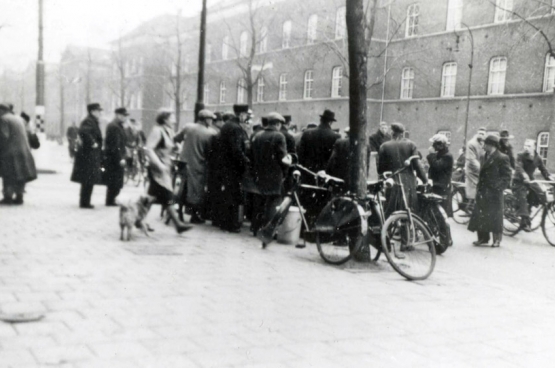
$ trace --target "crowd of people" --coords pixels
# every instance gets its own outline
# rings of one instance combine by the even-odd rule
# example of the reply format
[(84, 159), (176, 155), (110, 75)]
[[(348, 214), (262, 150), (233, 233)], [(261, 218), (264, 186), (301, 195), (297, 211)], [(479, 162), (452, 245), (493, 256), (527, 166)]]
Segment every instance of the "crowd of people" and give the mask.
[[(345, 181), (345, 188), (349, 188), (349, 128), (345, 129), (343, 137), (332, 125), (336, 120), (334, 111), (326, 110), (321, 114), (319, 124), (310, 124), (299, 133), (290, 116), (273, 112), (261, 118), (259, 123), (253, 124), (254, 116), (247, 104), (235, 104), (232, 112), (213, 112), (206, 109), (199, 111), (197, 122), (186, 124), (175, 131), (175, 116), (169, 111), (159, 111), (155, 125), (147, 138), (139, 124), (130, 117), (125, 107), (117, 108), (103, 138), (99, 122), (102, 112), (101, 104), (93, 103), (87, 106), (88, 115), (77, 127), (74, 123), (67, 131), (70, 155), (74, 160), (71, 180), (81, 184), (79, 207), (92, 210), (91, 197), (95, 184), (107, 185), (105, 206), (117, 206), (116, 199), (123, 187), (125, 167), (130, 165), (134, 152), (139, 152), (141, 161), (148, 160), (149, 195), (154, 203), (159, 203), (180, 233), (207, 221), (227, 232), (241, 232), (243, 217), (251, 221), (251, 232), (255, 235), (273, 215), (284, 195), (292, 186), (290, 171), (293, 157), (297, 157), (299, 163), (312, 172), (324, 171)], [(452, 181), (464, 181), (470, 216), (468, 230), (477, 232), (476, 245), (487, 245), (493, 237), (492, 246), (499, 247), (502, 239), (504, 190), (511, 187), (518, 201), (518, 211), (523, 229), (530, 229), (530, 207), (545, 201), (546, 196), (541, 186), (534, 181), (536, 169), (548, 181), (551, 177), (542, 160), (537, 154), (534, 140), (526, 139), (522, 152), (515, 155), (510, 141), (513, 137), (504, 129), (499, 135), (489, 134), (481, 127), (461, 150), (456, 160), (450, 152), (446, 135), (436, 134), (430, 140), (430, 148), (425, 160), (415, 143), (406, 138), (403, 124), (381, 122), (376, 132), (369, 136), (367, 160), (372, 157), (379, 175), (400, 170), (409, 157), (420, 157), (411, 161), (411, 167), (400, 174), (398, 179), (403, 185), (408, 204), (414, 211), (418, 211), (417, 180), (445, 199), (442, 204), (448, 216), (452, 216), (451, 199)], [(0, 173), (3, 179), (3, 199), (0, 204), (22, 204), (26, 183), (37, 178), (31, 150), (40, 146), (37, 136), (31, 130), (28, 115), (15, 116), (12, 105), (0, 104)], [(385, 216), (404, 208), (399, 186), (386, 190)], [(186, 224), (173, 205), (177, 201), (183, 202), (190, 214), (190, 224)], [(175, 188), (176, 167), (183, 180), (180, 188)]]

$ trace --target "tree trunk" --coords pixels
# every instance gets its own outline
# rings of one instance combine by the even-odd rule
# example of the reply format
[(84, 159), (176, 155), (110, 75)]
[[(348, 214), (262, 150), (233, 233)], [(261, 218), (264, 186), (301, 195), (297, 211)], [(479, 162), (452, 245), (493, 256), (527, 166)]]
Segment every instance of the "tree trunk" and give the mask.
[[(367, 60), (369, 42), (365, 39), (365, 34), (369, 41), (372, 35), (372, 29), (367, 29), (368, 24), (373, 28), (373, 21), (367, 22), (364, 11), (363, 0), (346, 0), (346, 20), (348, 36), (349, 76), (349, 115), (350, 137), (349, 167), (350, 191), (363, 199), (366, 195), (367, 149), (368, 145), (367, 136)], [(359, 260), (367, 260), (370, 254), (368, 245), (365, 241), (360, 252), (354, 257)], [(369, 4), (371, 17), (374, 17), (376, 0), (371, 0)]]
[(253, 99), (254, 101), (253, 92), (253, 88), (255, 87), (252, 78), (252, 72), (250, 67), (249, 69), (246, 80), (247, 96), (247, 103), (250, 109), (251, 108), (253, 107)]

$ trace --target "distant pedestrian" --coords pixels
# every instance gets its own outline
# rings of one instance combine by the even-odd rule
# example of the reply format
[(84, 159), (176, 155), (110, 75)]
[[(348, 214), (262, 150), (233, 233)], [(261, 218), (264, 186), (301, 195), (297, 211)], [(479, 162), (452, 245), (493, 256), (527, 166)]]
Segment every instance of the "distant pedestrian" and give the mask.
[(248, 105), (242, 104), (235, 104), (234, 109), (235, 117), (224, 124), (221, 130), (220, 147), (221, 154), (222, 198), (224, 204), (221, 213), (221, 221), (220, 225), (223, 230), (239, 233), (242, 225), (242, 218), (240, 218), (240, 210), (244, 200), (242, 184), (243, 176), (250, 162), (246, 154), (247, 146), (248, 136), (241, 124), (245, 124), (248, 114)]
[(515, 168), (515, 157), (513, 149), (513, 147), (510, 143), (509, 140), (514, 139), (514, 136), (510, 135), (508, 130), (501, 130), (500, 134), (499, 151), (504, 154), (507, 155), (510, 161), (511, 168), (514, 170)]
[(113, 121), (109, 123), (106, 129), (106, 135), (104, 149), (104, 182), (107, 186), (105, 206), (117, 206), (115, 201), (120, 192), (123, 187), (124, 181), (124, 176), (126, 161), (126, 142), (127, 140), (125, 131), (126, 121), (129, 115), (125, 107), (115, 109), (115, 117)]
[(176, 150), (174, 142), (174, 132), (173, 127), (175, 120), (172, 113), (168, 111), (161, 111), (156, 118), (156, 123), (147, 139), (145, 150), (149, 160), (149, 183), (148, 194), (156, 199), (156, 202), (161, 204), (163, 209), (165, 210), (174, 224), (177, 232), (181, 233), (192, 228), (191, 226), (183, 223), (179, 218), (177, 212), (173, 206), (173, 187), (171, 169), (172, 171), (172, 159)]
[(99, 103), (92, 103), (87, 106), (88, 116), (82, 121), (78, 132), (79, 142), (81, 142), (76, 151), (71, 181), (76, 182), (81, 184), (80, 199), (80, 208), (87, 209), (93, 209), (94, 207), (91, 203), (91, 197), (95, 184), (101, 184), (102, 180), (101, 164), (102, 156), (102, 135), (99, 126), (99, 119), (102, 113), (102, 109)]
[(26, 183), (36, 179), (37, 175), (34, 160), (31, 154), (30, 147), (24, 121), (19, 117), (13, 114), (9, 106), (5, 104), (0, 104), (0, 174), (3, 180), (3, 194), (4, 198), (0, 202), (3, 205), (19, 205), (23, 204)]
[(493, 236), (493, 242), (492, 247), (499, 247), (502, 239), (504, 208), (504, 197), (503, 192), (509, 185), (511, 177), (511, 170), (509, 158), (498, 150), (499, 144), (499, 138), (494, 135), (488, 135), (485, 140), (484, 145), (485, 154), (482, 160), (479, 176), (476, 197), (476, 204), (469, 223), (468, 230), (477, 232), (478, 238), (473, 244), (477, 246), (488, 244), (490, 239), (490, 232)]
[(432, 193), (442, 196), (444, 199), (442, 206), (450, 217), (452, 217), (452, 212), (450, 196), (451, 192), (451, 184), (454, 160), (452, 155), (449, 151), (447, 138), (441, 134), (435, 134), (430, 140), (430, 141), (435, 152), (428, 154), (427, 159), (429, 165), (428, 176), (432, 181)]
[(484, 153), (484, 151), (482, 147), (486, 132), (485, 128), (480, 128), (475, 136), (468, 142), (465, 154), (466, 164), (465, 162), (466, 196), (471, 202), (472, 207), (476, 195), (476, 191), (480, 170), (480, 163)]
[(76, 144), (78, 137), (78, 129), (75, 123), (76, 122), (72, 122), (72, 125), (67, 129), (66, 136), (68, 143), (68, 147), (70, 158), (74, 158), (76, 150)]
[(254, 179), (254, 183), (258, 190), (258, 195), (254, 196), (255, 202), (253, 206), (252, 229), (254, 235), (272, 218), (276, 211), (276, 207), (280, 204), (283, 193), (283, 181), (287, 172), (288, 166), (282, 161), (287, 154), (287, 147), (285, 137), (280, 131), (282, 125), (286, 120), (279, 114), (274, 112), (267, 116), (268, 122), (268, 126), (260, 133), (253, 137), (252, 146), (252, 172)]
[(206, 192), (207, 166), (207, 158), (209, 155), (211, 140), (217, 133), (212, 126), (212, 122), (217, 117), (209, 110), (203, 109), (198, 114), (198, 119), (197, 123), (187, 123), (181, 131), (176, 135), (175, 140), (177, 142), (183, 141), (183, 154), (187, 167), (187, 195), (186, 200), (187, 204), (191, 209), (191, 223), (196, 224), (205, 223), (204, 216)]
[(325, 170), (332, 153), (334, 144), (340, 137), (340, 135), (334, 132), (331, 127), (331, 124), (336, 121), (335, 117), (335, 113), (327, 109), (320, 117), (320, 124), (317, 128), (307, 130), (303, 133), (298, 151), (299, 160), (300, 164), (314, 172)]

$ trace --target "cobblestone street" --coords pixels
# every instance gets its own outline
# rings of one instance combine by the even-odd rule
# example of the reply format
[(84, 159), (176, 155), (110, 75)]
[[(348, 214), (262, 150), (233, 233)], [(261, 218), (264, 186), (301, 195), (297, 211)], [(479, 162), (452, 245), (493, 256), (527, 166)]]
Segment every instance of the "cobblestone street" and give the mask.
[[(179, 236), (159, 219), (159, 207), (154, 205), (148, 219), (155, 232), (148, 238), (136, 231), (131, 242), (119, 242), (118, 209), (104, 207), (105, 187), (95, 187), (92, 211), (78, 209), (78, 185), (69, 181), (71, 166), (65, 147), (48, 145), (58, 173), (42, 175), (28, 186), (23, 207), (0, 207), (0, 309), (2, 313), (41, 312), (46, 316), (39, 322), (12, 324), (0, 322), (0, 368), (51, 367), (307, 367), (551, 367), (555, 358), (552, 342), (555, 338), (555, 292), (551, 284), (555, 274), (555, 248), (549, 246), (540, 233), (518, 234), (516, 239), (505, 238), (500, 249), (472, 247), (475, 235), (452, 223), (455, 245), (437, 260), (436, 270), (427, 281), (407, 282), (391, 269), (383, 256), (377, 265), (357, 264), (335, 267), (324, 264), (312, 243), (304, 249), (276, 244), (263, 251), (245, 228), (242, 234), (227, 234), (203, 224)], [(139, 195), (141, 188), (124, 187), (122, 199)]]

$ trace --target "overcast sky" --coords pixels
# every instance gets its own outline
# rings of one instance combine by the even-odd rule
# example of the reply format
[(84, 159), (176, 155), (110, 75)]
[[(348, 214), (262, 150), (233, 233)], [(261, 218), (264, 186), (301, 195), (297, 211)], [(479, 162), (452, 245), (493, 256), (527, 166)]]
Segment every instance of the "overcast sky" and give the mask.
[[(175, 14), (180, 8), (183, 16), (199, 14), (201, 8), (202, 0), (44, 0), (44, 27), (45, 61), (50, 62), (59, 62), (60, 55), (66, 45), (71, 44), (99, 47), (107, 47), (107, 43), (145, 21), (162, 14)], [(22, 69), (26, 67), (29, 62), (37, 58), (38, 46), (38, 0), (0, 0), (0, 25), (5, 25), (0, 30), (0, 67), (5, 66), (11, 68)], [(209, 0), (209, 5), (214, 1)]]

